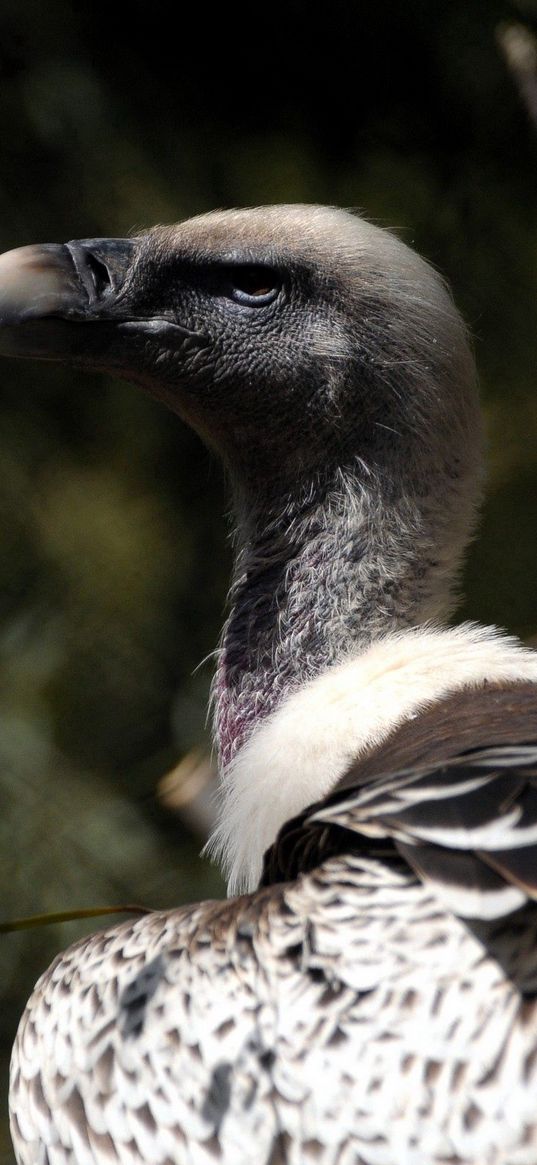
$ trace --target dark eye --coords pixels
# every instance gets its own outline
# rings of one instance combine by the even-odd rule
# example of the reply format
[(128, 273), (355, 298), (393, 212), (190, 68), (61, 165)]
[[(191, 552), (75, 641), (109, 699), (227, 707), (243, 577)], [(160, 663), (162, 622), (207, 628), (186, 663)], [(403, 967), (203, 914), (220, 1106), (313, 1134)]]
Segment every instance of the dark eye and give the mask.
[(281, 277), (275, 269), (263, 265), (246, 264), (229, 266), (227, 273), (230, 297), (237, 302), (249, 306), (260, 306), (272, 302), (278, 294), (282, 285)]

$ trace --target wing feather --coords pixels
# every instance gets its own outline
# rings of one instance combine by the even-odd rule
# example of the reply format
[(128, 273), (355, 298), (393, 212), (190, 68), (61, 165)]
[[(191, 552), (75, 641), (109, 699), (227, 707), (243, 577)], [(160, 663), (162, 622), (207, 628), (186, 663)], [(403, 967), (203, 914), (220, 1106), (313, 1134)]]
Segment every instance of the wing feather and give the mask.
[[(477, 749), (452, 758), (442, 765), (406, 770), (379, 777), (366, 786), (347, 787), (305, 815), (304, 826), (329, 825), (372, 841), (390, 840), (397, 851), (420, 878), (433, 886), (448, 909), (465, 917), (490, 919), (503, 916), (522, 906), (527, 899), (537, 899), (537, 745), (532, 743)], [(340, 834), (340, 850), (345, 846)]]

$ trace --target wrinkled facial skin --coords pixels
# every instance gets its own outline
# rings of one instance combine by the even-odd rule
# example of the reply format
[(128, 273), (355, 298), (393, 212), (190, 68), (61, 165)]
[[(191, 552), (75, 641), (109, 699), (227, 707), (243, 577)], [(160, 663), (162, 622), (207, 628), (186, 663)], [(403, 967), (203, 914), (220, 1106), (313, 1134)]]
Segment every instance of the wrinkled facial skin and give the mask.
[[(259, 442), (260, 433), (271, 456), (283, 456), (289, 445), (289, 429), (299, 408), (303, 431), (316, 443), (330, 417), (328, 361), (333, 350), (335, 360), (345, 346), (335, 290), (324, 284), (322, 273), (279, 255), (274, 248), (238, 249), (192, 255), (180, 246), (172, 253), (155, 250), (151, 234), (142, 242), (121, 302), (133, 315), (166, 321), (170, 330), (143, 331), (138, 337), (140, 363), (133, 371), (135, 377), (234, 462)], [(173, 332), (178, 324), (190, 333), (183, 340)]]

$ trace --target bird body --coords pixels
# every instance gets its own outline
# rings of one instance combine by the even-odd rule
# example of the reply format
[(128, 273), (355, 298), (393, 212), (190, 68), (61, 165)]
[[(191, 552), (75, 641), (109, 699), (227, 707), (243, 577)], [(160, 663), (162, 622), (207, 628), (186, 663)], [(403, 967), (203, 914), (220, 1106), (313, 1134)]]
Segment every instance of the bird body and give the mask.
[(148, 916), (92, 936), (61, 954), (37, 985), (22, 1019), (13, 1054), (11, 1096), (12, 1135), (20, 1165), (140, 1165), (242, 1165), (303, 1165), (537, 1165), (536, 851), (537, 839), (537, 655), (492, 628), (444, 625), (481, 492), (481, 430), (473, 364), (463, 325), (439, 276), (391, 234), (332, 208), (275, 207), (216, 213), (128, 240), (92, 240), (13, 252), (0, 259), (0, 350), (115, 369), (167, 403), (220, 453), (229, 474), (236, 521), (235, 569), (213, 694), (223, 788), (221, 818), (212, 843), (240, 897)]
[(370, 857), (357, 852), (329, 858), (308, 874), (240, 898), (151, 915), (82, 941), (58, 958), (30, 1000), (15, 1050), (12, 1120), (18, 1152), (23, 1161), (90, 1162), (105, 1160), (193, 1163), (249, 1161), (280, 1162), (428, 1163), (433, 1160), (501, 1165), (535, 1161), (537, 922), (533, 906), (502, 918), (470, 925), (445, 908), (402, 860)]

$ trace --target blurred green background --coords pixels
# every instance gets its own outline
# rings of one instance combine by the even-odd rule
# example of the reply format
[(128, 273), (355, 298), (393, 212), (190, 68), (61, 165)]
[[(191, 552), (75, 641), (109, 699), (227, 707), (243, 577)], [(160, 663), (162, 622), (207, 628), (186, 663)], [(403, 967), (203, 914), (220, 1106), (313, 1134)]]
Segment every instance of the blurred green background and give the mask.
[[(0, 248), (87, 236), (115, 235), (219, 206), (301, 200), (356, 206), (379, 223), (395, 228), (448, 276), (473, 333), (489, 425), (489, 481), (486, 511), (467, 569), (463, 616), (499, 623), (529, 638), (537, 632), (537, 393), (536, 389), (537, 189), (537, 0), (502, 3), (472, 0), (310, 4), (289, 1), (282, 7), (167, 8), (162, 0), (94, 6), (48, 0), (0, 1)], [(191, 433), (132, 387), (110, 379), (6, 360), (0, 369), (0, 918), (104, 902), (140, 901), (159, 907), (222, 891), (217, 873), (197, 857), (201, 841), (183, 816), (168, 812), (156, 796), (157, 783), (192, 746), (207, 745), (205, 710), (214, 649), (224, 609), (230, 554), (221, 472)], [(19, 1013), (35, 979), (55, 953), (91, 925), (72, 924), (0, 938), (0, 1091), (4, 1115), (7, 1061)], [(0, 1160), (11, 1161), (5, 1118), (1, 1116)]]

